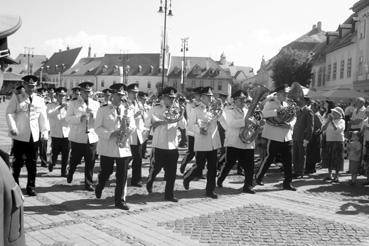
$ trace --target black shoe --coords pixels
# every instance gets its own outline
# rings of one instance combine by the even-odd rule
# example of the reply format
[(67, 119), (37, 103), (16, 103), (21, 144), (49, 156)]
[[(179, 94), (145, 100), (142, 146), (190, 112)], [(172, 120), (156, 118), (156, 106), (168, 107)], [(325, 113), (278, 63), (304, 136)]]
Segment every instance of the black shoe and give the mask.
[(147, 183), (146, 186), (147, 191), (150, 195), (153, 191), (152, 190), (152, 184), (151, 183)]
[(262, 180), (261, 179), (257, 179), (256, 177), (255, 181), (257, 185), (263, 186), (264, 184)]
[(292, 178), (295, 179), (302, 179), (303, 177), (303, 175), (302, 174), (298, 174), (296, 173), (292, 175)]
[(217, 199), (218, 197), (218, 195), (214, 192), (207, 192), (206, 195), (206, 197), (209, 197), (213, 199)]
[(180, 166), (180, 172), (182, 175), (185, 171), (186, 165), (182, 164)]
[(67, 173), (64, 171), (65, 172), (61, 172), (61, 177), (67, 177)]
[(52, 172), (53, 170), (54, 165), (51, 163), (50, 164), (49, 162), (48, 167), (49, 172)]
[(30, 196), (36, 196), (37, 194), (34, 189), (30, 188), (27, 188), (26, 191), (27, 195)]
[(289, 183), (287, 184), (283, 184), (283, 189), (285, 190), (296, 191), (296, 188), (292, 185)]
[(223, 188), (222, 182), (220, 182), (219, 178), (217, 181), (217, 185), (219, 188)]
[(47, 167), (49, 166), (45, 163), (41, 163), (41, 167)]
[(140, 182), (136, 182), (138, 183), (131, 183), (131, 186), (138, 187), (142, 187), (142, 183)]
[(69, 173), (68, 172), (67, 179), (67, 183), (71, 183), (73, 180), (73, 174)]
[(167, 201), (174, 202), (178, 202), (178, 199), (177, 198), (173, 196), (174, 197), (165, 197), (164, 200)]
[(186, 190), (189, 190), (189, 186), (190, 182), (185, 179), (183, 179), (183, 185)]
[(251, 188), (253, 187), (243, 187), (242, 192), (245, 193), (251, 194), (255, 194), (255, 191)]
[(102, 187), (101, 189), (99, 185), (97, 185), (95, 191), (95, 195), (97, 199), (100, 199), (102, 194)]
[(127, 202), (118, 202), (120, 203), (116, 203), (115, 206), (116, 208), (124, 210), (129, 210), (129, 206), (125, 203)]
[(94, 191), (94, 188), (90, 185), (85, 185), (85, 190), (90, 191)]

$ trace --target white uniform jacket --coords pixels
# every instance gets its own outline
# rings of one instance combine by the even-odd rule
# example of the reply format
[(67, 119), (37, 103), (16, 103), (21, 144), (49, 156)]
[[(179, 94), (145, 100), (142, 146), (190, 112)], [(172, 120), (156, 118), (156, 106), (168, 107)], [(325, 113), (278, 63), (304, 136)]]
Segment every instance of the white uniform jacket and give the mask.
[(67, 109), (66, 107), (62, 107), (56, 102), (52, 103), (47, 104), (47, 113), (50, 124), (50, 135), (51, 137), (62, 138), (67, 138), (69, 135), (70, 128), (67, 121), (66, 122)]
[(243, 143), (239, 137), (239, 135), (241, 128), (245, 126), (245, 118), (248, 111), (245, 107), (241, 109), (237, 107), (233, 107), (232, 109), (229, 108), (226, 113), (227, 125), (226, 131), (225, 134), (225, 139), (224, 146), (227, 147), (232, 147), (240, 149), (254, 149), (255, 147), (255, 142), (253, 141), (252, 143), (248, 144)]
[(195, 112), (194, 112), (196, 107), (198, 106), (195, 102), (191, 102), (186, 105), (187, 121), (186, 131), (186, 135), (190, 136), (194, 136), (193, 128), (195, 123)]
[(135, 122), (135, 130), (132, 135), (131, 133), (130, 141), (131, 145), (138, 145), (137, 139), (139, 140), (141, 145), (146, 139), (148, 134), (147, 132), (148, 130), (145, 126), (145, 118), (147, 118), (147, 114), (144, 109), (140, 102), (136, 101), (130, 105), (130, 110), (134, 111), (134, 116), (137, 112), (141, 111), (143, 113), (134, 118)]
[[(117, 130), (119, 130), (121, 125), (120, 122), (121, 117), (125, 114), (125, 106), (120, 104), (120, 116), (118, 116), (116, 106), (111, 104), (109, 105), (100, 107), (97, 113), (95, 123), (95, 130), (99, 138), (97, 146), (97, 153), (103, 156), (119, 158), (131, 156), (129, 137), (123, 148), (119, 148), (117, 142), (117, 138), (110, 138), (111, 133)], [(135, 124), (133, 114), (133, 110), (128, 109), (127, 115), (129, 122), (128, 130), (132, 132), (135, 130)]]
[[(66, 119), (70, 127), (69, 140), (78, 143), (95, 143), (98, 141), (98, 137), (94, 129), (94, 120), (95, 122), (97, 112), (100, 106), (99, 102), (96, 101), (89, 97), (88, 102), (88, 107), (83, 100), (79, 99), (71, 101), (68, 106)], [(89, 117), (88, 124), (86, 127), (86, 121), (82, 122), (80, 120), (82, 115), (86, 115), (87, 108), (92, 109), (92, 117)], [(86, 128), (89, 131), (86, 134)]]
[[(270, 125), (267, 121), (263, 128), (262, 135), (264, 138), (280, 142), (284, 142), (291, 141), (292, 139), (293, 128), (296, 121), (296, 116), (289, 124), (288, 122), (288, 127), (284, 128), (280, 127), (277, 127)], [(265, 118), (272, 117), (276, 117), (277, 115), (277, 111), (282, 108), (287, 106), (289, 105), (285, 102), (280, 102), (276, 96), (273, 97), (268, 99), (266, 103), (262, 112), (263, 117)]]
[(9, 130), (17, 132), (17, 135), (15, 136), (10, 135), (13, 139), (18, 141), (29, 142), (32, 133), (33, 142), (39, 141), (40, 132), (44, 139), (48, 139), (48, 132), (50, 129), (49, 122), (47, 118), (46, 107), (44, 99), (34, 94), (31, 95), (32, 103), (28, 95), (24, 96), (18, 96), (14, 94), (10, 100), (7, 107), (6, 112), (6, 118)]
[[(153, 130), (152, 147), (162, 149), (169, 150), (178, 149), (178, 138), (177, 131), (178, 127), (184, 130), (185, 126), (185, 121), (183, 117), (182, 119), (175, 123), (160, 125)], [(148, 123), (153, 123), (159, 120), (164, 120), (164, 112), (166, 111), (166, 107), (162, 104), (153, 107), (148, 114)]]
[[(217, 119), (211, 120), (210, 115), (207, 110), (205, 105), (202, 103), (194, 109), (195, 114), (194, 135), (195, 140), (194, 143), (194, 151), (210, 151), (215, 150), (221, 147), (221, 143), (217, 125)], [(206, 135), (200, 134), (200, 125), (206, 124), (207, 121), (208, 125), (208, 130)]]

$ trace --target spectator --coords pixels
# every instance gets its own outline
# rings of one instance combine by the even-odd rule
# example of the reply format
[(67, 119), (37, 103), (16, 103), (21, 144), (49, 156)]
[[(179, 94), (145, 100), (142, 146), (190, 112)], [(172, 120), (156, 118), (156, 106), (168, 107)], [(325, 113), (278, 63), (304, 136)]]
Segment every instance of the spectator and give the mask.
[(356, 107), (352, 114), (350, 122), (351, 124), (350, 130), (353, 131), (360, 131), (362, 123), (365, 118), (365, 105), (364, 107), (365, 102), (364, 98), (358, 97), (360, 98), (357, 98), (355, 106), (357, 106)]
[[(328, 168), (328, 176), (323, 180), (332, 180), (332, 182), (339, 183), (339, 171), (342, 171), (344, 162), (343, 156), (344, 148), (343, 149), (344, 143), (344, 137), (345, 121), (343, 120), (344, 116), (344, 112), (342, 108), (338, 107), (334, 107), (336, 108), (331, 109), (331, 113), (328, 115), (327, 120), (323, 126), (322, 130), (326, 132), (326, 146), (325, 150), (326, 160), (323, 164), (323, 168)], [(333, 178), (332, 174), (332, 170), (335, 170), (335, 174)]]
[(361, 156), (362, 145), (360, 142), (360, 135), (358, 131), (353, 131), (352, 134), (351, 139), (347, 147), (348, 149), (349, 164), (349, 168), (351, 175), (351, 179), (350, 184), (352, 185), (356, 184), (357, 179), (357, 175), (360, 164)]

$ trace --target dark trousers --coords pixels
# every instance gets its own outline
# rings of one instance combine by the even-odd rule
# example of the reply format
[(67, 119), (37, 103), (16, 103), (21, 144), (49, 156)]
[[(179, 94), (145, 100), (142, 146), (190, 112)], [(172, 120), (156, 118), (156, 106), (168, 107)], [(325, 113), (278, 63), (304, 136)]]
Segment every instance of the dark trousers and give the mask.
[[(15, 140), (13, 142), (13, 152), (15, 160), (12, 167), (13, 169), (13, 176), (16, 182), (19, 184), (19, 177), (21, 169), (25, 162), (27, 170), (28, 175), (27, 184), (27, 189), (35, 189), (35, 182), (37, 171), (36, 164), (37, 160), (38, 142), (34, 142), (31, 135), (31, 142), (26, 142)], [(26, 158), (26, 160), (23, 159), (23, 154)]]
[(113, 172), (114, 166), (114, 161), (116, 164), (116, 178), (115, 199), (115, 203), (117, 204), (125, 200), (125, 196), (126, 196), (125, 192), (127, 180), (127, 176), (128, 166), (130, 159), (130, 157), (117, 158), (113, 157), (109, 157), (101, 155), (100, 158), (100, 166), (101, 170), (98, 176), (98, 180), (97, 189), (99, 188), (103, 189), (110, 176)]
[(179, 128), (181, 129), (179, 129), (181, 134), (181, 139), (179, 143), (180, 148), (181, 147), (185, 147), (187, 138), (186, 137), (186, 130), (184, 129)]
[(227, 147), (226, 150), (226, 161), (220, 172), (220, 175), (218, 179), (218, 182), (222, 183), (225, 179), (234, 165), (235, 165), (236, 161), (240, 164), (244, 171), (245, 175), (244, 183), (244, 187), (251, 187), (253, 183), (254, 165), (254, 149), (240, 149), (232, 147)]
[(280, 142), (268, 139), (267, 138), (266, 156), (263, 161), (256, 175), (256, 179), (261, 180), (262, 180), (265, 174), (269, 168), (271, 163), (272, 163), (277, 155), (278, 154), (280, 154), (280, 158), (284, 168), (284, 178), (285, 178), (284, 182), (285, 184), (289, 184), (292, 180), (292, 164), (291, 166), (292, 158), (292, 141), (284, 142)]
[(184, 167), (192, 160), (195, 155), (194, 148), (194, 136), (188, 136), (188, 148), (186, 153), (182, 160), (181, 165), (184, 165)]
[(145, 140), (142, 145), (142, 157), (145, 157), (146, 156), (147, 148), (147, 144), (148, 140)]
[(204, 168), (205, 164), (207, 164), (207, 170), (208, 168), (207, 177), (206, 192), (209, 193), (213, 192), (215, 188), (216, 171), (217, 163), (217, 150), (214, 150), (210, 151), (197, 151), (196, 154), (196, 162), (184, 175), (184, 179), (189, 182), (194, 179), (203, 168)]
[(41, 132), (40, 134), (38, 143), (39, 147), (39, 156), (41, 163), (42, 166), (47, 166), (47, 150), (48, 140), (41, 139)]
[(83, 156), (85, 163), (85, 185), (92, 185), (93, 183), (93, 170), (95, 165), (96, 149), (97, 143), (91, 143), (93, 144), (85, 143), (81, 143), (71, 142), (71, 154), (70, 159), (69, 174), (67, 175), (73, 176), (74, 173), (78, 164), (80, 164)]
[(56, 166), (54, 165), (56, 164), (58, 157), (58, 156), (61, 152), (61, 171), (62, 173), (66, 173), (66, 169), (69, 156), (70, 146), (70, 144), (68, 138), (62, 138), (52, 137), (51, 148), (52, 146), (52, 158), (51, 156), (52, 161), (52, 165)]
[(141, 182), (142, 176), (142, 146), (137, 139), (138, 143), (137, 145), (131, 145), (132, 160), (132, 173), (131, 184), (133, 185), (138, 183)]
[(303, 175), (304, 173), (305, 167), (305, 163), (306, 149), (303, 145), (303, 140), (294, 140), (293, 143), (293, 159), (294, 173), (297, 175)]
[(171, 198), (175, 195), (173, 193), (176, 176), (177, 164), (179, 154), (177, 149), (169, 150), (154, 148), (154, 157), (155, 159), (150, 168), (149, 173), (147, 184), (148, 186), (152, 186), (156, 176), (161, 171), (162, 167), (165, 171), (164, 178), (166, 182), (165, 191), (165, 198)]
[(316, 163), (320, 162), (321, 160), (320, 146), (321, 147), (320, 135), (315, 135), (313, 134), (307, 146), (306, 159), (306, 171), (309, 172), (315, 172), (316, 170)]

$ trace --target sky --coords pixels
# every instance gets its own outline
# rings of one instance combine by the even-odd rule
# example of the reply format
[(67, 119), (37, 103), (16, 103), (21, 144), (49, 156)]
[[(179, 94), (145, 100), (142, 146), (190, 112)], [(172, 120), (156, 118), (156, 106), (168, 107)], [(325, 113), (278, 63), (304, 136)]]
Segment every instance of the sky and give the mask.
[[(188, 38), (188, 51), (185, 56), (206, 56), (218, 60), (223, 51), (229, 61), (233, 61), (235, 65), (253, 67), (256, 71), (260, 66), (261, 58), (269, 59), (278, 53), (280, 48), (311, 30), (313, 25), (321, 20), (323, 31), (333, 31), (352, 14), (351, 8), (357, 0), (246, 0), (172, 0), (173, 17), (167, 17), (167, 28), (169, 49), (172, 55), (181, 55), (181, 38)], [(24, 53), (24, 47), (32, 47), (34, 54), (41, 54), (49, 57), (60, 49), (65, 50), (68, 44), (70, 48), (82, 46), (87, 47), (91, 44), (93, 55), (102, 56), (106, 53), (159, 53), (164, 20), (164, 15), (157, 13), (161, 0), (65, 0), (61, 1), (49, 0), (0, 0), (1, 5), (0, 14), (10, 14), (22, 16), (22, 27), (7, 40), (13, 59), (20, 53)]]

